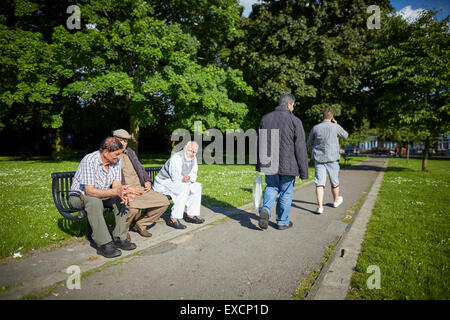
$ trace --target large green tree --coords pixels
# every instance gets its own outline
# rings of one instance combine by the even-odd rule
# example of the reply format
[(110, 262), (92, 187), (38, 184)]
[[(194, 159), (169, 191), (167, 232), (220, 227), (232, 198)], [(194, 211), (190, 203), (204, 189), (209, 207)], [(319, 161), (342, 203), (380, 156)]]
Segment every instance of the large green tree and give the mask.
[[(161, 1), (127, 0), (100, 0), (84, 1), (77, 3), (81, 11), (82, 28), (73, 30), (67, 30), (65, 7), (56, 16), (65, 15), (64, 21), (49, 15), (45, 21), (47, 15), (62, 8), (51, 8), (39, 1), (17, 0), (8, 2), (8, 12), (2, 19), (0, 39), (2, 46), (1, 72), (6, 76), (1, 80), (2, 92), (2, 114), (26, 105), (32, 113), (41, 110), (48, 118), (49, 127), (62, 127), (63, 120), (72, 118), (70, 114), (91, 112), (90, 119), (101, 119), (100, 115), (94, 111), (103, 108), (103, 112), (117, 114), (122, 120), (122, 126), (128, 129), (132, 135), (132, 144), (137, 145), (140, 128), (164, 124), (164, 130), (170, 130), (181, 127), (193, 130), (194, 120), (202, 120), (204, 128), (215, 127), (222, 130), (239, 128), (247, 112), (247, 107), (241, 100), (253, 91), (242, 79), (242, 72), (220, 64), (218, 49), (224, 47), (223, 43), (237, 35), (234, 25), (239, 14), (237, 3), (230, 1), (224, 4), (210, 2), (191, 5), (196, 16), (194, 30), (190, 31), (182, 22), (161, 12)], [(212, 34), (219, 33), (224, 34), (223, 38), (211, 44), (212, 36), (200, 36), (208, 29)], [(10, 14), (17, 15), (19, 7), (26, 12), (27, 24)], [(188, 8), (183, 1), (175, 2), (179, 11)], [(211, 21), (202, 25), (202, 16), (209, 16)], [(35, 23), (42, 23), (42, 33), (36, 28)], [(220, 22), (215, 30), (212, 22)], [(36, 102), (36, 106), (29, 102)]]
[(449, 18), (437, 21), (433, 12), (427, 12), (413, 22), (409, 22), (397, 16), (388, 18), (378, 37), (375, 48), (375, 56), (373, 73), (377, 88), (377, 111), (380, 121), (379, 126), (399, 128), (407, 126), (424, 137), (425, 149), (423, 155), (422, 170), (426, 170), (429, 148), (437, 140), (440, 133), (447, 133), (450, 129), (450, 109), (448, 92), (450, 85), (449, 78), (450, 72), (448, 67), (450, 63)]
[(293, 111), (306, 122), (306, 128), (311, 127), (320, 119), (320, 115), (325, 107), (333, 108), (341, 123), (350, 131), (358, 124), (362, 124), (367, 111), (365, 88), (370, 74), (370, 45), (376, 30), (367, 29), (367, 20), (371, 14), (366, 12), (369, 5), (375, 3), (382, 9), (391, 9), (388, 1), (353, 1), (342, 0), (320, 1), (274, 1), (266, 0), (254, 6), (249, 18), (242, 19), (242, 27), (245, 31), (245, 36), (237, 41), (233, 53), (230, 57), (230, 63), (244, 71), (244, 80), (254, 88), (256, 96), (253, 105), (252, 114), (262, 114), (271, 110), (281, 94), (288, 91), (296, 96), (297, 106)]
[[(60, 17), (66, 11), (59, 7), (51, 13), (44, 1), (33, 2), (25, 0), (2, 1), (0, 15), (0, 132), (7, 127), (11, 130), (15, 130), (18, 136), (24, 136), (33, 137), (33, 131), (40, 127), (44, 129), (56, 130), (55, 148), (59, 151), (61, 146), (61, 135), (59, 130), (62, 126), (62, 120), (61, 113), (65, 106), (60, 101), (62, 84), (59, 80), (60, 71), (55, 68), (55, 56), (51, 46), (46, 39), (50, 33), (50, 25), (58, 23), (55, 12), (60, 12)], [(33, 143), (27, 143), (26, 147), (31, 147)], [(45, 19), (43, 12), (48, 14)], [(33, 138), (37, 138), (36, 133)]]

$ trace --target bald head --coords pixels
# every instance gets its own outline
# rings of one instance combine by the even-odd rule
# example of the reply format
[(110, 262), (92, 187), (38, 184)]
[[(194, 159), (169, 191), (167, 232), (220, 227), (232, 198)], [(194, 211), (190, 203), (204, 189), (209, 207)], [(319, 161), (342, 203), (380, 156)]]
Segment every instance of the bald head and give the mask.
[(193, 159), (195, 156), (197, 152), (199, 147), (197, 143), (194, 141), (189, 141), (185, 146), (183, 149), (185, 153), (186, 158), (189, 159)]

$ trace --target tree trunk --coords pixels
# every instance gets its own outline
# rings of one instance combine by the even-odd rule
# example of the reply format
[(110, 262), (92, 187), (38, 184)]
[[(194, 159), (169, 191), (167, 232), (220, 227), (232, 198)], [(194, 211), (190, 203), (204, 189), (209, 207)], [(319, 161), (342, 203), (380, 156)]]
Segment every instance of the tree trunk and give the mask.
[(422, 171), (426, 171), (427, 164), (429, 156), (428, 153), (429, 153), (430, 145), (430, 139), (428, 136), (425, 141), (425, 144), (423, 153), (422, 170)]
[(135, 151), (136, 154), (138, 154), (138, 146), (139, 130), (139, 126), (137, 122), (137, 118), (135, 116), (131, 115), (130, 116), (130, 129), (129, 134), (130, 132), (131, 138), (130, 137), (129, 142), (128, 146)]
[(397, 151), (396, 149), (397, 153), (396, 156), (400, 158), (402, 157), (403, 145), (403, 143), (399, 142), (397, 142)]
[(56, 129), (54, 142), (52, 156), (55, 160), (62, 160), (62, 152), (64, 147), (63, 144), (63, 128), (62, 126)]
[(410, 151), (410, 145), (408, 141), (407, 146), (407, 163), (409, 163)]

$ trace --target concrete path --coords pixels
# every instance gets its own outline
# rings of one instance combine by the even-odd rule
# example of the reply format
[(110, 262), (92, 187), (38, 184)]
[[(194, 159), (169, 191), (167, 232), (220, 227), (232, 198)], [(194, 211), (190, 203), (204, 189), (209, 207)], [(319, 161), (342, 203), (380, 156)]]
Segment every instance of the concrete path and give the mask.
[[(347, 210), (353, 207), (383, 169), (386, 159), (375, 158), (341, 172), (341, 193), (345, 200), (339, 208), (331, 208), (332, 199), (330, 189), (326, 189), (324, 214), (314, 215), (316, 204), (313, 181), (306, 183), (296, 188), (290, 215), (294, 227), (281, 231), (276, 229), (274, 216), (270, 219), (269, 228), (263, 231), (259, 229), (257, 212), (249, 205), (235, 209), (211, 208), (202, 207), (202, 216), (207, 221), (201, 225), (188, 224), (188, 229), (176, 230), (165, 225), (164, 221), (159, 222), (150, 229), (153, 237), (145, 239), (132, 232), (132, 239), (139, 248), (130, 252), (123, 251), (122, 257), (112, 259), (100, 258), (86, 240), (49, 251), (43, 251), (21, 260), (7, 262), (0, 265), (0, 286), (8, 289), (0, 291), (0, 299), (15, 299), (30, 296), (46, 299), (219, 299), (267, 299), (272, 300), (291, 299), (303, 278), (309, 275), (311, 271), (320, 268), (320, 263), (329, 244), (338, 242), (351, 224), (340, 221), (348, 214)], [(80, 284), (81, 288), (71, 290), (64, 286), (69, 276), (66, 269), (71, 265), (78, 265), (83, 275)]]

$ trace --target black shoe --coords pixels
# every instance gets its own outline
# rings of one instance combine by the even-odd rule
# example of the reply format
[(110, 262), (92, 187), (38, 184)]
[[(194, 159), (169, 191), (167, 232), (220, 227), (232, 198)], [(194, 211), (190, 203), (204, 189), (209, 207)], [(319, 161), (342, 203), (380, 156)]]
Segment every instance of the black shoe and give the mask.
[(181, 223), (177, 220), (174, 222), (173, 222), (169, 219), (167, 223), (167, 225), (177, 229), (184, 229), (187, 227)]
[(97, 247), (97, 254), (101, 255), (107, 258), (111, 258), (119, 256), (123, 253), (119, 250), (117, 248), (113, 241), (112, 241), (108, 243)]
[(259, 226), (262, 229), (267, 229), (268, 227), (269, 214), (266, 209), (262, 209), (260, 213)]
[(203, 219), (199, 219), (198, 216), (193, 216), (195, 217), (191, 218), (188, 216), (187, 216), (183, 219), (187, 222), (198, 224), (202, 224), (204, 221)]
[(132, 250), (136, 249), (137, 245), (127, 240), (121, 240), (120, 238), (116, 238), (114, 241), (115, 246), (121, 249), (126, 250)]
[(290, 220), (289, 225), (277, 225), (277, 229), (280, 230), (284, 230), (292, 227), (293, 225), (293, 224)]

